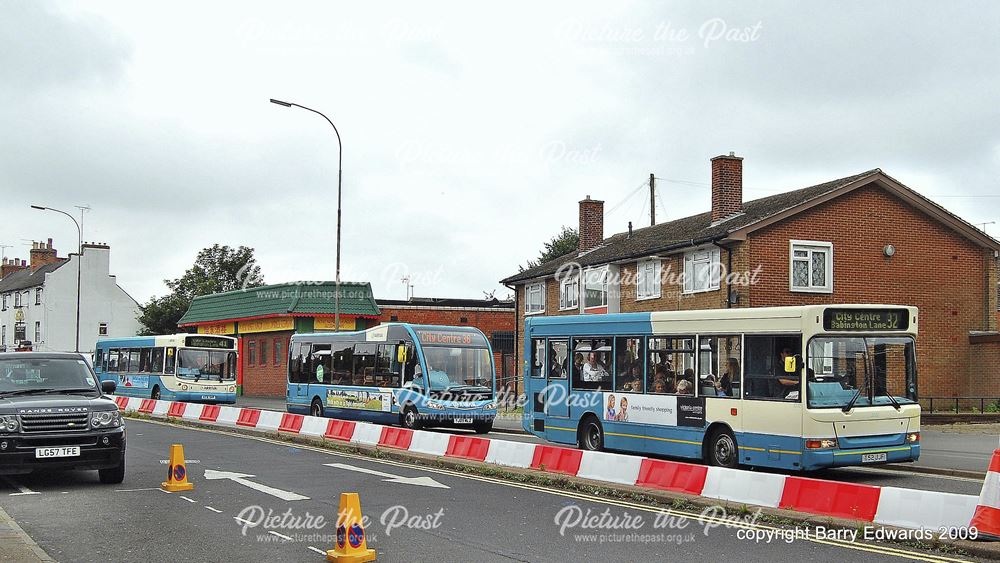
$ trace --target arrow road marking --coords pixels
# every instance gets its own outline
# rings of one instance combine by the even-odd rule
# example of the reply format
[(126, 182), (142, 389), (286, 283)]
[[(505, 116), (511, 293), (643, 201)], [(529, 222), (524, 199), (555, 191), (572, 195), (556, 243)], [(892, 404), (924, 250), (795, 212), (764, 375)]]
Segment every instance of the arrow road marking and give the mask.
[(253, 475), (231, 472), (206, 469), (204, 476), (206, 480), (230, 480), (250, 488), (278, 498), (285, 501), (309, 500), (309, 497), (304, 496), (294, 492), (286, 491), (251, 481), (247, 479), (254, 477)]
[(388, 482), (447, 489), (451, 488), (429, 477), (424, 476), (418, 477), (405, 477), (370, 469), (346, 464), (336, 463), (325, 464), (330, 467), (378, 476), (385, 477), (384, 481)]

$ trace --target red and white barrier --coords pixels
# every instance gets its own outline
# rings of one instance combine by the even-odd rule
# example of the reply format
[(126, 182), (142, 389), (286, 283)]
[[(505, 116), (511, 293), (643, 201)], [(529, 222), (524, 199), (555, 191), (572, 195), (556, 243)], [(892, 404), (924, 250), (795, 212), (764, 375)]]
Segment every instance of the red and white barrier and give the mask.
[(574, 476), (592, 480), (695, 495), (736, 503), (794, 510), (806, 513), (916, 529), (936, 530), (943, 528), (985, 524), (980, 533), (999, 534), (1000, 498), (1000, 449), (995, 452), (981, 497), (931, 491), (872, 486), (701, 465), (606, 452), (587, 452), (565, 447), (405, 429), (396, 427), (255, 409), (117, 397), (116, 402), (122, 411), (137, 411), (160, 417), (171, 417), (201, 423), (309, 436), (348, 443), (394, 449), (427, 455), (479, 461), (491, 464)]

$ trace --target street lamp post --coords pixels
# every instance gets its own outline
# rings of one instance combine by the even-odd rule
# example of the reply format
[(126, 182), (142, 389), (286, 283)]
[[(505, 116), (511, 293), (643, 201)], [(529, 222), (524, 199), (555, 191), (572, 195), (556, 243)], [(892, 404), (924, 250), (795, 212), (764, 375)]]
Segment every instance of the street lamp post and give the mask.
[(67, 216), (72, 220), (78, 231), (78, 258), (76, 304), (76, 315), (75, 350), (76, 354), (80, 352), (80, 314), (81, 292), (82, 247), (82, 231), (79, 223), (71, 214), (61, 210), (37, 205), (31, 205), (32, 209), (47, 211), (52, 211)]
[(271, 98), (269, 102), (286, 107), (297, 107), (314, 113), (324, 118), (331, 126), (335, 132), (338, 142), (338, 175), (337, 198), (337, 221), (336, 244), (336, 277), (335, 300), (335, 331), (339, 331), (340, 325), (340, 260), (341, 238), (341, 219), (342, 209), (341, 205), (342, 197), (342, 144), (339, 132), (334, 123), (324, 114), (316, 110), (295, 103), (283, 101)]

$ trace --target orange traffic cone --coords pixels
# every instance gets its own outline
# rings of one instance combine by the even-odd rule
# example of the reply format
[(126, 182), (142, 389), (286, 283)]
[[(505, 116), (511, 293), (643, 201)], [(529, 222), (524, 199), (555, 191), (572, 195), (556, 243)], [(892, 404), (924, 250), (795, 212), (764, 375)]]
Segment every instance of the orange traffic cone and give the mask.
[(996, 449), (993, 453), (983, 486), (979, 501), (972, 519), (970, 525), (978, 530), (979, 538), (995, 541), (1000, 541), (1000, 449)]
[(358, 563), (376, 560), (376, 552), (372, 549), (368, 549), (366, 539), (359, 497), (358, 493), (342, 493), (339, 508), (336, 547), (326, 552), (327, 561), (341, 563)]
[(167, 480), (166, 482), (161, 483), (161, 488), (166, 491), (171, 492), (187, 491), (193, 489), (193, 484), (187, 481), (187, 473), (183, 447), (181, 444), (172, 444), (170, 450)]

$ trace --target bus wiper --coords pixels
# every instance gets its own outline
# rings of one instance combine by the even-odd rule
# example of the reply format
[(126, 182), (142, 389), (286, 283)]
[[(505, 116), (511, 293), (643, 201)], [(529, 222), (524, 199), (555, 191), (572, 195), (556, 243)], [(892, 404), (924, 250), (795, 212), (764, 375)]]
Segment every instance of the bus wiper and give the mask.
[(852, 398), (842, 409), (843, 412), (846, 413), (850, 411), (860, 396), (862, 389), (858, 388), (856, 392)]
[(892, 393), (886, 393), (886, 396), (897, 411), (901, 410), (901, 406), (898, 402), (891, 394)]

